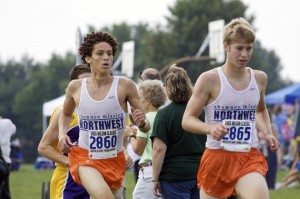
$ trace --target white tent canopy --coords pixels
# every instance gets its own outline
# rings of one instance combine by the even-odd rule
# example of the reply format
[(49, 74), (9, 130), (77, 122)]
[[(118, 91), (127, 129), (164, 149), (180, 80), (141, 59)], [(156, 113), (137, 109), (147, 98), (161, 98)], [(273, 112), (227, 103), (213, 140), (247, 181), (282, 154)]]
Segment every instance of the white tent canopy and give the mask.
[(51, 116), (52, 113), (55, 109), (56, 108), (61, 105), (62, 105), (65, 99), (65, 95), (63, 95), (59, 97), (44, 103), (43, 106), (43, 116)]
[(47, 127), (48, 121), (47, 121), (49, 116), (50, 117), (53, 112), (58, 106), (62, 105), (65, 99), (65, 95), (63, 95), (59, 97), (44, 103), (43, 106), (43, 133)]

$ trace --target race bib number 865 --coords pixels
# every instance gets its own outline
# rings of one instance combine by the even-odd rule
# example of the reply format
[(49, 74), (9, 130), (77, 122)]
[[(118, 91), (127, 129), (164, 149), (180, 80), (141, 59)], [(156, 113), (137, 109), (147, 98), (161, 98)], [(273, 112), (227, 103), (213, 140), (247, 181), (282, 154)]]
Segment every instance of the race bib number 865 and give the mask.
[(221, 146), (224, 150), (240, 152), (246, 152), (250, 151), (251, 147), (251, 142), (252, 126), (252, 122), (247, 120), (223, 120), (223, 124), (229, 126), (228, 132), (230, 132), (228, 134), (221, 139)]

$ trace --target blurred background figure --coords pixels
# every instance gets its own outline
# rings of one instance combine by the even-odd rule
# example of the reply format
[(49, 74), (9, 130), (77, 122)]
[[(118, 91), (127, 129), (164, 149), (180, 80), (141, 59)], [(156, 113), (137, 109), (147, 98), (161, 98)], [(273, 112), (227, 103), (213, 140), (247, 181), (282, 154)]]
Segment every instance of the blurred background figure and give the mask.
[(277, 164), (279, 169), (287, 169), (283, 163), (284, 156), (286, 153), (286, 151), (288, 143), (284, 137), (283, 132), (286, 131), (287, 131), (287, 125), (288, 127), (287, 120), (287, 115), (283, 113), (282, 106), (283, 105), (275, 105), (273, 108), (273, 110), (272, 119), (278, 130), (278, 140), (280, 143), (280, 147), (277, 153), (278, 157), (277, 160)]
[[(153, 192), (157, 197), (170, 198), (191, 198), (195, 199), (199, 198), (199, 190), (197, 186), (197, 174), (200, 160), (205, 149), (206, 135), (194, 134), (184, 130), (181, 125), (183, 115), (193, 91), (191, 81), (183, 67), (177, 67), (174, 63), (168, 70), (165, 82), (166, 90), (170, 103), (158, 111), (155, 118), (151, 138), (153, 141), (153, 148), (152, 159), (153, 175), (152, 180)], [(204, 121), (204, 115), (200, 114), (198, 118)]]
[[(133, 160), (134, 162), (134, 166), (133, 170), (134, 172), (135, 182), (139, 181), (138, 180), (139, 170), (139, 162), (141, 157), (137, 154), (134, 151), (130, 142), (128, 142), (128, 135), (125, 134), (124, 137), (124, 146), (126, 146), (127, 151), (129, 155)], [(153, 68), (149, 67), (139, 73), (139, 79), (140, 83), (147, 80), (158, 80), (162, 81), (162, 79), (159, 71), (155, 68)], [(129, 112), (127, 120), (126, 129), (132, 131), (136, 134), (138, 129), (136, 125), (134, 123), (132, 119), (131, 113), (129, 108)]]
[(55, 165), (54, 162), (53, 162), (45, 157), (40, 155), (36, 158), (36, 160), (34, 164), (34, 168), (38, 170), (44, 170), (51, 169), (55, 169)]
[(300, 153), (298, 150), (298, 155), (292, 167), (289, 172), (283, 179), (281, 182), (276, 183), (276, 189), (282, 188), (285, 187), (291, 188), (297, 186), (299, 184), (300, 178)]
[(130, 132), (138, 133), (137, 132), (138, 128), (134, 123), (131, 114), (128, 114), (127, 119), (125, 131), (123, 139), (124, 148), (125, 147), (129, 156), (130, 156), (134, 163), (134, 165), (133, 167), (128, 169), (134, 172), (135, 184), (138, 180), (138, 176), (139, 172), (138, 165), (140, 164), (138, 164), (141, 157), (135, 153), (130, 142), (129, 143), (128, 138), (129, 134), (125, 132), (131, 131)]
[(144, 112), (145, 110), (146, 117), (150, 123), (150, 130), (146, 133), (140, 131), (139, 129), (137, 133), (135, 133), (132, 131), (125, 131), (125, 134), (129, 133), (128, 137), (128, 141), (130, 142), (135, 153), (141, 156), (139, 163), (139, 172), (138, 179), (137, 183), (133, 192), (133, 199), (141, 199), (146, 198), (148, 199), (153, 198), (157, 198), (152, 191), (152, 142), (150, 138), (151, 134), (152, 134), (153, 124), (156, 114), (160, 107), (165, 104), (167, 98), (165, 89), (162, 82), (159, 80), (145, 80), (139, 84), (139, 89), (140, 101), (143, 106)]
[[(2, 155), (9, 167), (10, 169), (11, 163), (10, 155), (11, 147), (11, 136), (16, 133), (16, 127), (14, 123), (9, 119), (5, 118), (2, 118), (0, 115), (0, 144), (2, 152)], [(8, 174), (4, 180), (2, 190), (0, 190), (1, 193), (0, 198), (3, 199), (9, 199), (11, 198), (10, 194), (9, 183), (9, 172)]]
[[(268, 146), (265, 135), (262, 131), (261, 133), (259, 126), (258, 128), (258, 134), (260, 145), (260, 149), (261, 151), (264, 155), (267, 161), (268, 166), (268, 170), (265, 177), (266, 179), (267, 185), (269, 190), (271, 190), (275, 189), (275, 186), (278, 168), (277, 161), (277, 154), (276, 152), (272, 152)], [(268, 108), (268, 112), (270, 116), (271, 128), (273, 134), (278, 140), (278, 129), (276, 125), (274, 123), (271, 116), (272, 114), (271, 110), (269, 109)]]
[(23, 154), (21, 150), (21, 147), (19, 139), (17, 138), (18, 139), (14, 139), (11, 143), (11, 150), (10, 154), (11, 162), (11, 171), (18, 171), (20, 169), (21, 165), (21, 164), (23, 161)]
[(139, 77), (141, 81), (150, 80), (159, 80), (161, 81), (162, 79), (160, 74), (158, 70), (154, 68), (148, 68), (139, 73)]

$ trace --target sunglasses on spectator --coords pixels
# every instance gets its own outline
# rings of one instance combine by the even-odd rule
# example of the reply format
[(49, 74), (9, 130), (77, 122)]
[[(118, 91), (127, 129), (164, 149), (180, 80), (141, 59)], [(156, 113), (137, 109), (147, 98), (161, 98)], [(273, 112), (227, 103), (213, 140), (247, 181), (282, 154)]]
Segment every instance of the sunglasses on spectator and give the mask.
[(143, 72), (142, 70), (139, 74), (139, 78), (143, 81), (144, 81), (142, 77)]

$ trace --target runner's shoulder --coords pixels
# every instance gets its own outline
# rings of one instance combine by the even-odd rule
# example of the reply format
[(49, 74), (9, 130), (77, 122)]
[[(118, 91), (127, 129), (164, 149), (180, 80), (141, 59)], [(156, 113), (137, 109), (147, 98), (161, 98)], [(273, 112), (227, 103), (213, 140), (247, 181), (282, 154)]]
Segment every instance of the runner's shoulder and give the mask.
[(260, 83), (264, 84), (266, 83), (268, 78), (267, 74), (263, 71), (259, 70), (252, 70), (254, 71), (254, 75), (257, 82), (258, 81)]
[(213, 69), (202, 73), (199, 78), (200, 80), (201, 81), (205, 83), (216, 83), (214, 82), (219, 81), (219, 77), (218, 73), (216, 69)]

